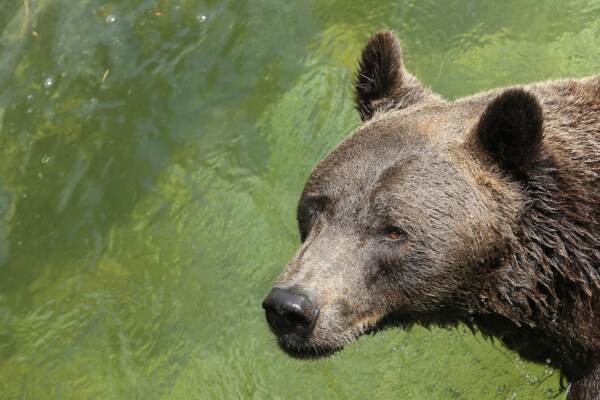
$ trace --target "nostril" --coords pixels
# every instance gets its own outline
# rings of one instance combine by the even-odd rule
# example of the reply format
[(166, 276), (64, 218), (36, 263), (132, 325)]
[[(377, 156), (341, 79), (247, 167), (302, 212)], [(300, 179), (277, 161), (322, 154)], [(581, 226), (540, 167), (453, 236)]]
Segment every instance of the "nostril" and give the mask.
[(310, 300), (299, 290), (294, 288), (288, 289), (274, 288), (265, 300), (262, 305), (265, 310), (268, 323), (276, 334), (280, 335), (290, 333), (295, 333), (300, 336), (305, 336), (309, 334), (313, 327), (318, 315), (318, 310)]
[(311, 321), (308, 320), (307, 316), (300, 313), (293, 311), (291, 311), (286, 313), (285, 312), (284, 316), (288, 321), (294, 325), (303, 326), (305, 326), (310, 325)]

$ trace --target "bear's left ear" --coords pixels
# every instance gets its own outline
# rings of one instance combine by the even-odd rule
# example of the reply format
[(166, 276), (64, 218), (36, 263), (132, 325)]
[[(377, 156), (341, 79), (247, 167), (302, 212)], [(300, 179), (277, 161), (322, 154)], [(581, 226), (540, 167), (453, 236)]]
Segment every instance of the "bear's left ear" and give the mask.
[(423, 87), (417, 79), (404, 69), (402, 57), (402, 52), (399, 41), (391, 31), (381, 31), (371, 37), (363, 50), (354, 86), (355, 87), (356, 107), (363, 121), (369, 120), (376, 111), (382, 111), (392, 109), (401, 109), (417, 103), (429, 96), (433, 96), (429, 90)]
[(543, 110), (537, 99), (533, 94), (522, 89), (508, 89), (495, 98), (486, 108), (471, 134), (470, 142), (476, 146), (474, 150), (482, 155), (486, 159), (498, 165), (501, 169), (518, 177), (526, 177), (534, 165), (543, 155)]

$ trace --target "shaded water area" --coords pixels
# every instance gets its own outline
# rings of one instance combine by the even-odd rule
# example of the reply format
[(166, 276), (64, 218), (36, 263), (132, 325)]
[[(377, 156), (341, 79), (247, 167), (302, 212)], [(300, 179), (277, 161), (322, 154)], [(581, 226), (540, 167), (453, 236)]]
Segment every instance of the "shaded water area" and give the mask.
[(314, 163), (360, 123), (351, 101), (351, 82), (360, 50), (369, 35), (384, 27), (395, 29), (404, 43), (407, 67), (436, 91), (451, 99), (500, 85), (600, 73), (600, 1), (501, 1), (211, 0), (119, 1), (79, 0), (1, 0), (0, 9), (0, 399), (249, 399), (367, 399), (519, 399), (562, 398), (558, 373), (545, 366), (526, 363), (500, 345), (462, 328), (451, 330), (414, 328), (409, 332), (394, 330), (363, 338), (334, 357), (315, 362), (293, 361), (279, 351), (266, 326), (260, 302), (299, 243), (295, 219), (295, 203)]

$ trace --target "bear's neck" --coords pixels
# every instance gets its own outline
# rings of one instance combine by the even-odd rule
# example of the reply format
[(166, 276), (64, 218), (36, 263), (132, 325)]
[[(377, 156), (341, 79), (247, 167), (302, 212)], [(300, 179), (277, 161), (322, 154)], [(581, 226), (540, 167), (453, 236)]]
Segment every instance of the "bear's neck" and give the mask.
[(547, 162), (536, 170), (523, 186), (525, 201), (512, 236), (507, 242), (506, 250), (497, 269), (487, 279), (489, 284), (484, 292), (489, 299), (486, 305), (487, 310), (478, 322), (482, 330), (501, 338), (506, 344), (528, 359), (539, 362), (549, 361), (563, 371), (568, 378), (578, 376), (587, 369), (600, 364), (600, 177), (582, 174), (573, 171), (555, 168), (556, 162)]

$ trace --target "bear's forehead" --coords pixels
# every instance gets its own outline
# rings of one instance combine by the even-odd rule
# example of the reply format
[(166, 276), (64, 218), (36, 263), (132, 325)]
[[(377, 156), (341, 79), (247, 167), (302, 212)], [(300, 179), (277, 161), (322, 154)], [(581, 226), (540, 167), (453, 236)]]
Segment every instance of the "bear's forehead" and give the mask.
[(421, 141), (412, 141), (395, 134), (380, 133), (367, 139), (366, 135), (355, 135), (335, 150), (316, 167), (308, 181), (306, 189), (308, 193), (316, 196), (339, 197), (348, 197), (371, 192), (377, 184), (396, 182), (410, 183), (410, 176), (426, 170), (436, 165), (440, 150), (434, 145)]
[(457, 148), (456, 144), (461, 142), (473, 121), (462, 112), (458, 112), (452, 106), (436, 107), (422, 108), (411, 111), (392, 112), (381, 118), (363, 125), (347, 138), (315, 167), (306, 185), (305, 193), (330, 197), (355, 196), (360, 193), (368, 194), (384, 177), (389, 182), (408, 187), (422, 184), (424, 179), (435, 181), (441, 172), (439, 170), (449, 166), (446, 160), (452, 159)]
[[(352, 195), (369, 192), (386, 170), (401, 160), (410, 158), (412, 167), (404, 173), (403, 185), (407, 187), (422, 179), (415, 174), (425, 175), (438, 173), (443, 160), (451, 160), (458, 156), (462, 158), (458, 153), (471, 126), (475, 125), (485, 102), (480, 99), (470, 99), (468, 108), (461, 102), (427, 105), (396, 111), (388, 112), (365, 123), (346, 139), (316, 166), (306, 184), (305, 193), (318, 195), (333, 196)], [(389, 180), (395, 181), (404, 168), (397, 168), (398, 173)]]

